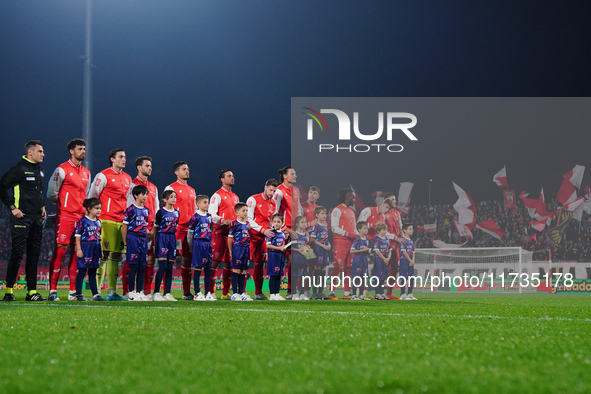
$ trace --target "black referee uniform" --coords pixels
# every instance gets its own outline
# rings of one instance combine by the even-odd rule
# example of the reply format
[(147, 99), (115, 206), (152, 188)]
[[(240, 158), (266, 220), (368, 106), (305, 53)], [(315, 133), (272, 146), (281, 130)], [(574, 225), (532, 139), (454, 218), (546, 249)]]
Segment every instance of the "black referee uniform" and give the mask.
[(41, 246), (43, 222), (42, 212), (45, 205), (43, 189), (44, 181), (44, 168), (39, 164), (24, 157), (0, 179), (0, 200), (12, 210), (18, 208), (25, 215), (20, 219), (11, 214), (12, 248), (6, 276), (6, 286), (11, 289), (15, 284), (20, 264), (26, 248), (26, 273), (27, 291), (36, 290), (37, 280), (37, 269)]

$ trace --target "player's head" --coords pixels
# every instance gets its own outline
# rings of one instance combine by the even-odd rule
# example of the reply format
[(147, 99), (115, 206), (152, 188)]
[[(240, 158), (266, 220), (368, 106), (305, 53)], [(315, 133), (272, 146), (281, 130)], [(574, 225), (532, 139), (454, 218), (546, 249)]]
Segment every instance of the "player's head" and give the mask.
[(277, 180), (273, 179), (269, 179), (265, 184), (264, 193), (265, 198), (268, 199), (272, 198), (277, 188), (278, 184)]
[(356, 225), (356, 228), (359, 234), (362, 235), (367, 235), (368, 231), (368, 226), (367, 222), (363, 221), (359, 221)]
[(168, 204), (172, 205), (176, 204), (176, 192), (173, 190), (165, 190), (161, 195), (164, 205)]
[(382, 237), (386, 234), (387, 229), (387, 225), (385, 223), (381, 222), (377, 223), (375, 228), (378, 235)]
[(27, 158), (36, 163), (42, 163), (45, 155), (43, 148), (41, 140), (29, 140), (25, 145), (25, 150)]
[(391, 199), (384, 199), (382, 203), (379, 207), (379, 211), (381, 214), (385, 214), (391, 210), (395, 208)]
[(146, 177), (151, 176), (152, 172), (152, 158), (148, 156), (139, 156), (135, 161), (135, 165), (139, 175)]
[(232, 170), (226, 168), (219, 172), (219, 178), (223, 186), (227, 188), (231, 188), (234, 184), (235, 182), (234, 175), (232, 171)]
[(146, 201), (148, 193), (149, 192), (147, 187), (143, 185), (136, 185), (132, 190), (132, 194), (135, 200), (138, 202), (144, 203)]
[(247, 206), (248, 205), (243, 202), (240, 202), (235, 205), (234, 209), (237, 216), (239, 218), (243, 220), (246, 219), (248, 210)]
[(385, 201), (386, 199), (392, 201), (392, 202), (395, 208), (397, 201), (395, 195), (392, 193), (386, 193), (384, 196)]
[(284, 218), (282, 214), (277, 213), (272, 215), (271, 222), (275, 230), (280, 230), (283, 225), (284, 221)]
[(101, 208), (101, 200), (95, 197), (91, 198), (85, 199), (83, 202), (83, 206), (86, 210), (87, 214), (91, 214), (96, 217), (100, 216)]
[(308, 201), (313, 204), (319, 199), (320, 195), (320, 191), (319, 187), (315, 186), (311, 186), (309, 189), (308, 194)]
[(412, 224), (410, 223), (405, 223), (404, 225), (403, 223), (402, 230), (404, 235), (409, 238), (409, 237), (413, 235), (414, 229)]
[(125, 152), (123, 149), (119, 148), (114, 148), (116, 149), (112, 149), (109, 153), (109, 167), (111, 167), (119, 169), (123, 169), (125, 167), (126, 163), (126, 157)]
[(81, 161), (85, 159), (86, 149), (86, 143), (84, 139), (76, 138), (69, 141), (67, 145), (67, 149), (70, 154), (72, 158), (78, 161)]
[(206, 195), (197, 195), (196, 198), (196, 204), (199, 210), (206, 213), (209, 207), (209, 197)]
[(327, 209), (323, 206), (319, 206), (314, 209), (315, 216), (316, 218), (322, 221), (325, 221), (326, 219), (327, 213)]
[(184, 161), (179, 161), (174, 163), (173, 167), (173, 171), (179, 180), (186, 181), (190, 178), (189, 177), (190, 173), (188, 164)]
[(279, 176), (279, 182), (282, 183), (286, 182), (287, 183), (291, 184), (296, 182), (297, 177), (296, 173), (294, 169), (288, 166), (287, 166), (278, 170)]
[(338, 193), (338, 204), (344, 204), (348, 206), (354, 205), (355, 203), (355, 194), (353, 190), (351, 189), (340, 189)]
[(305, 216), (299, 216), (294, 219), (294, 226), (296, 230), (298, 230), (302, 231), (306, 229), (306, 220)]

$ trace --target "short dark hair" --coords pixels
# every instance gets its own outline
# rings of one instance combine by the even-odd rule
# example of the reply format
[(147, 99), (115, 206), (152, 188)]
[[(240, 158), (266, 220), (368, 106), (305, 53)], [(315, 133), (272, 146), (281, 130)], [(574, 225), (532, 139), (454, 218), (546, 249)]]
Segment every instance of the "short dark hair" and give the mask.
[(162, 198), (162, 200), (167, 200), (174, 192), (175, 194), (177, 193), (173, 190), (168, 189), (163, 192), (161, 196)]
[(405, 223), (404, 225), (403, 223), (402, 229), (403, 231), (409, 228), (410, 227), (414, 226), (413, 225), (412, 223)]
[(284, 216), (282, 214), (276, 213), (272, 215), (271, 220), (272, 222), (276, 217), (278, 218), (282, 221), (280, 222), (284, 222)]
[(134, 198), (139, 195), (142, 194), (148, 194), (148, 188), (144, 185), (136, 185), (132, 190), (132, 194)]
[(286, 166), (278, 170), (279, 176), (279, 182), (282, 183), (284, 182), (284, 176), (288, 173), (289, 169), (292, 169), (292, 167), (288, 166)]
[(40, 140), (29, 140), (25, 145), (25, 152), (27, 152), (32, 149), (33, 149), (38, 145), (44, 146)]
[(86, 141), (83, 139), (79, 138), (75, 138), (68, 142), (67, 147), (68, 152), (71, 150), (75, 149), (78, 146), (86, 146)]
[(390, 210), (395, 208), (395, 207), (391, 199), (386, 198), (382, 201), (382, 205), (383, 204), (389, 205), (388, 206)]
[(247, 207), (247, 204), (243, 202), (238, 202), (235, 206), (234, 208), (235, 212), (239, 212), (237, 211), (244, 207)]
[(112, 163), (111, 159), (114, 159), (116, 156), (118, 152), (124, 152), (124, 149), (120, 148), (114, 148), (116, 149), (112, 149), (109, 153), (109, 167), (113, 166), (112, 165)]
[(319, 213), (325, 211), (323, 212), (327, 212), (327, 208), (323, 206), (319, 206), (315, 208), (314, 212), (315, 216), (318, 216)]
[(220, 180), (224, 178), (226, 173), (228, 172), (232, 172), (232, 170), (227, 168), (222, 170), (221, 170), (219, 174), (219, 178)]
[(368, 223), (365, 221), (359, 221), (356, 225), (356, 229), (359, 230), (364, 226), (368, 226)]
[(394, 193), (389, 192), (384, 195), (384, 199), (387, 199), (391, 197), (395, 197)]
[(183, 161), (178, 161), (173, 164), (173, 173), (177, 171), (181, 166), (188, 164), (187, 162)]
[(95, 197), (93, 197), (91, 198), (85, 199), (83, 202), (83, 207), (88, 211), (92, 208), (96, 206), (101, 204), (101, 200)]
[(205, 199), (209, 199), (210, 198), (206, 195), (197, 195), (196, 198), (196, 203), (198, 203), (203, 200)]
[(146, 160), (152, 162), (152, 158), (148, 156), (139, 156), (135, 161), (135, 167), (142, 166), (144, 161)]
[(277, 187), (278, 185), (278, 181), (272, 178), (268, 180), (267, 180), (265, 184), (265, 187), (272, 186)]
[(311, 186), (309, 189), (309, 191), (315, 191), (319, 193), (320, 195), (320, 190), (318, 186)]

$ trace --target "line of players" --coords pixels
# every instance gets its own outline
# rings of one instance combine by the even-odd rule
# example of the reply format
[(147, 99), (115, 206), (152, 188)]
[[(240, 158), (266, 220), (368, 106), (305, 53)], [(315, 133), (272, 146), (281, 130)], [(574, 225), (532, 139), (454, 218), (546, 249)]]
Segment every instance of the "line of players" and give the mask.
[[(89, 171), (81, 164), (85, 157), (85, 142), (79, 138), (68, 142), (70, 159), (56, 168), (50, 180), (48, 191), (48, 199), (57, 206), (56, 223), (56, 246), (50, 264), (50, 300), (57, 300), (57, 280), (66, 251), (69, 245), (73, 256), (75, 247), (74, 235), (77, 222), (85, 216), (84, 199), (95, 197), (101, 202), (102, 254), (97, 274), (97, 283), (101, 284), (106, 270), (108, 286), (107, 300), (125, 300), (115, 292), (120, 258), (125, 251), (125, 238), (122, 233), (126, 210), (137, 202), (132, 192), (135, 186), (143, 185), (147, 190), (145, 205), (148, 211), (146, 239), (153, 244), (161, 224), (156, 218), (156, 212), (161, 212), (157, 187), (148, 180), (152, 172), (152, 159), (146, 156), (139, 157), (134, 163), (139, 174), (133, 179), (124, 172), (126, 158), (124, 149), (113, 149), (109, 154), (109, 167), (98, 173), (91, 184)], [(315, 211), (320, 193), (318, 187), (312, 187), (308, 194), (308, 200), (301, 204), (298, 188), (292, 186), (298, 177), (292, 168), (286, 167), (280, 170), (280, 184), (274, 180), (267, 181), (262, 193), (249, 197), (246, 205), (250, 252), (250, 260), (254, 262), (255, 299), (267, 299), (262, 292), (264, 264), (267, 260), (267, 238), (271, 241), (276, 234), (270, 222), (273, 213), (280, 213), (283, 217), (282, 231), (295, 240), (299, 237), (292, 227), (292, 213), (306, 216), (306, 227), (314, 227), (318, 222)], [(140, 298), (150, 296), (156, 256), (161, 263), (176, 258), (177, 249), (182, 258), (181, 269), (183, 300), (195, 299), (189, 289), (195, 272), (191, 244), (188, 239), (191, 218), (200, 212), (195, 191), (188, 183), (190, 173), (188, 163), (180, 161), (174, 164), (173, 171), (177, 179), (164, 190), (166, 205), (178, 211), (178, 223), (175, 236), (177, 248), (155, 251), (154, 247), (148, 248), (147, 266), (145, 270), (144, 293)], [(240, 200), (232, 190), (235, 180), (231, 170), (225, 169), (219, 175), (222, 186), (211, 198), (207, 210), (213, 224), (211, 237), (212, 261), (208, 271), (209, 289), (203, 293), (214, 295), (216, 271), (222, 269), (223, 297), (228, 298), (233, 276), (231, 250), (227, 245), (231, 227), (238, 215), (234, 209)], [(330, 226), (334, 237), (334, 267), (331, 275), (338, 275), (343, 269), (349, 276), (353, 254), (350, 247), (357, 236), (356, 228), (355, 195), (350, 189), (339, 192), (339, 206), (332, 210)], [(371, 231), (379, 221), (385, 222), (388, 230), (387, 235), (395, 252), (394, 263), (389, 265), (389, 275), (396, 275), (399, 248), (396, 244), (406, 242), (401, 232), (401, 221), (398, 213), (394, 208), (396, 201), (394, 195), (388, 195), (380, 207), (367, 208), (361, 212), (359, 220), (367, 222)], [(134, 262), (129, 256), (123, 267), (123, 293), (128, 293), (128, 272), (133, 269)], [(75, 282), (77, 267), (71, 260), (69, 269), (70, 283), (70, 300), (75, 299)], [(288, 299), (291, 295), (291, 252), (285, 250), (288, 280)], [(167, 283), (171, 278), (172, 264), (164, 264)], [(350, 298), (350, 288), (345, 286), (345, 298)], [(317, 270), (325, 263), (310, 265)], [(394, 298), (390, 287), (386, 297)], [(298, 206), (292, 208), (292, 201), (296, 201)], [(332, 292), (328, 298), (335, 298)]]

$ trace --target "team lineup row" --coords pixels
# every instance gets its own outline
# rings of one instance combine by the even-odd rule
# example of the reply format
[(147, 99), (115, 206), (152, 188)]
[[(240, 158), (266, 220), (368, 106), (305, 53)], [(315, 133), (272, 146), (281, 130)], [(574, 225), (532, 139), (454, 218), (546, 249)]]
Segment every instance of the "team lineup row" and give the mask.
[[(56, 168), (49, 181), (47, 197), (57, 208), (55, 223), (56, 245), (50, 264), (50, 300), (57, 301), (57, 280), (68, 246), (78, 258), (77, 264), (69, 263), (70, 299), (85, 299), (81, 293), (82, 282), (87, 272), (94, 300), (102, 299), (97, 288), (107, 273), (107, 300), (174, 300), (170, 293), (172, 269), (177, 253), (181, 256), (183, 300), (215, 300), (215, 280), (218, 268), (222, 270), (223, 297), (235, 300), (251, 300), (244, 290), (249, 261), (254, 267), (255, 299), (267, 299), (262, 291), (264, 268), (266, 263), (271, 299), (282, 300), (278, 290), (285, 263), (288, 282), (288, 298), (292, 297), (292, 270), (299, 292), (294, 292), (293, 299), (307, 299), (310, 291), (301, 284), (301, 277), (306, 274), (323, 277), (329, 262), (329, 250), (334, 252), (332, 275), (339, 275), (343, 270), (347, 276), (367, 271), (367, 255), (374, 251), (384, 265), (380, 270), (396, 276), (401, 245), (412, 244), (409, 233), (403, 233), (400, 216), (395, 207), (396, 201), (393, 195), (388, 196), (380, 206), (363, 209), (358, 218), (354, 209), (355, 196), (352, 190), (339, 191), (338, 204), (327, 219), (327, 210), (315, 204), (321, 192), (317, 187), (310, 187), (307, 201), (300, 203), (298, 188), (292, 186), (298, 177), (291, 167), (280, 168), (278, 181), (271, 179), (266, 182), (263, 192), (252, 196), (243, 204), (232, 190), (235, 176), (229, 168), (219, 173), (221, 188), (210, 198), (197, 194), (188, 184), (190, 172), (187, 162), (175, 162), (173, 170), (177, 180), (166, 187), (162, 196), (148, 178), (152, 172), (152, 159), (146, 156), (138, 157), (134, 163), (139, 174), (133, 179), (124, 172), (126, 157), (123, 148), (109, 151), (109, 167), (97, 174), (91, 183), (90, 173), (82, 164), (87, 149), (84, 140), (76, 139), (67, 143), (70, 159)], [(44, 155), (41, 141), (30, 141), (25, 146), (26, 156), (0, 179), (0, 198), (12, 211), (12, 249), (7, 271), (5, 300), (14, 300), (12, 289), (26, 245), (27, 300), (45, 300), (36, 290), (36, 272), (39, 249), (41, 224), (46, 215), (44, 197), (44, 172), (41, 165)], [(116, 293), (121, 254), (127, 252), (122, 273), (124, 298)], [(412, 247), (400, 258), (401, 268), (412, 265)], [(334, 292), (325, 297), (320, 287), (314, 287), (313, 299), (335, 298)], [(159, 262), (154, 296), (150, 294), (156, 258)], [(391, 287), (385, 296), (376, 288), (376, 299), (393, 299)], [(355, 287), (353, 297), (346, 285), (345, 298), (359, 299)], [(379, 250), (380, 238), (391, 248)], [(199, 286), (201, 271), (204, 275), (203, 294)], [(334, 246), (328, 243), (328, 230), (332, 231)], [(159, 293), (162, 279), (165, 287), (164, 296)], [(196, 294), (190, 294), (193, 280)], [(376, 233), (381, 222), (385, 228)], [(160, 209), (160, 196), (164, 205)]]

